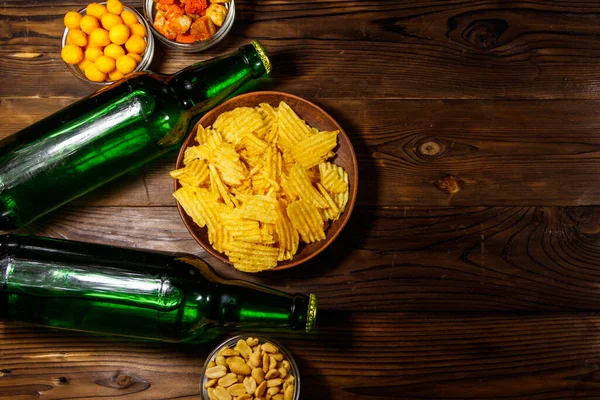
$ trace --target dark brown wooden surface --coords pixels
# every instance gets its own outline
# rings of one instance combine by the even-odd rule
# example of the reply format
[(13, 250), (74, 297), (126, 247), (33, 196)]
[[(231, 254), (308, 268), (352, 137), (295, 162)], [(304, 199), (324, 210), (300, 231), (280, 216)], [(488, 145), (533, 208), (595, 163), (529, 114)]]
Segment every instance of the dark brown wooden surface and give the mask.
[[(337, 119), (351, 137), (359, 160), (359, 198), (349, 225), (328, 251), (306, 266), (283, 272), (250, 276), (235, 271), (205, 254), (186, 231), (175, 208), (169, 171), (176, 161), (174, 153), (22, 228), (19, 232), (124, 246), (194, 253), (206, 258), (225, 277), (247, 279), (288, 291), (314, 292), (320, 300), (319, 326), (314, 335), (266, 331), (291, 349), (301, 366), (303, 399), (516, 399), (600, 399), (600, 320), (596, 315), (600, 302), (600, 1), (525, 1), (521, 2), (459, 1), (237, 1), (237, 23), (227, 39), (206, 53), (185, 54), (159, 49), (151, 68), (169, 74), (188, 64), (230, 51), (254, 37), (263, 41), (274, 63), (273, 77), (260, 79), (251, 89), (288, 91), (317, 103)], [(180, 346), (29, 327), (0, 321), (0, 399), (197, 399), (199, 371), (211, 346)], [(91, 88), (73, 78), (59, 58), (63, 13), (86, 3), (61, 0), (34, 2), (12, 0), (0, 6), (0, 137), (5, 137), (92, 92)]]

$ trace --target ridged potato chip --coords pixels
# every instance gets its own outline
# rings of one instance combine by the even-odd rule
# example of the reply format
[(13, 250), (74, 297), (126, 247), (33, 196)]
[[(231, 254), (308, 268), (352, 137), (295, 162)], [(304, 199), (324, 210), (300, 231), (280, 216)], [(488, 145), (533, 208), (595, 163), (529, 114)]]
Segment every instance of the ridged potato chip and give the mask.
[(247, 272), (258, 272), (274, 268), (278, 262), (292, 259), (299, 249), (301, 242), (312, 243), (326, 238), (325, 232), (328, 222), (338, 220), (348, 201), (348, 175), (344, 169), (328, 161), (334, 154), (338, 131), (323, 132), (306, 124), (284, 101), (275, 108), (265, 102), (254, 108), (241, 107), (219, 115), (212, 127), (199, 126), (195, 138), (198, 145), (187, 148), (184, 153), (183, 167), (169, 173), (183, 186), (173, 194), (184, 210), (198, 226), (207, 228), (209, 241), (214, 249), (226, 255), (235, 268)]

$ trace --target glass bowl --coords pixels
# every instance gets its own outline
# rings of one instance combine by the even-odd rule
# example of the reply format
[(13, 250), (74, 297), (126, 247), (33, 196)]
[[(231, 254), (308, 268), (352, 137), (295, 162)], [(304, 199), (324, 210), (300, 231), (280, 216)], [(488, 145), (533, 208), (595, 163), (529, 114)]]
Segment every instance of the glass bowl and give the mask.
[[(141, 61), (137, 66), (134, 72), (146, 70), (149, 66), (154, 56), (155, 47), (153, 35), (150, 26), (146, 20), (138, 11), (133, 8), (123, 4), (124, 8), (134, 13), (139, 21), (146, 29), (146, 39), (147, 45)], [(115, 82), (94, 82), (89, 80), (78, 66), (65, 63), (67, 67), (75, 77), (95, 87), (102, 87), (110, 85)], [(70, 28), (65, 28), (61, 40), (61, 50), (66, 44), (67, 36)], [(87, 6), (78, 11), (80, 14), (85, 15)], [(106, 2), (101, 2), (100, 4), (106, 5)]]
[(270, 342), (279, 348), (279, 352), (284, 355), (284, 359), (288, 360), (290, 364), (290, 368), (289, 373), (295, 377), (295, 388), (293, 396), (293, 400), (299, 400), (300, 397), (301, 381), (298, 367), (292, 355), (282, 344), (275, 340), (261, 335), (253, 334), (244, 334), (240, 335), (237, 335), (226, 340), (217, 346), (215, 348), (207, 357), (203, 367), (200, 379), (200, 388), (201, 398), (204, 400), (210, 400), (208, 394), (207, 390), (204, 386), (208, 379), (205, 375), (205, 372), (208, 367), (209, 362), (214, 360), (220, 350), (226, 346), (233, 349), (240, 339), (257, 338), (261, 344), (265, 342)]
[(156, 4), (154, 0), (144, 0), (144, 15), (151, 28), (151, 30), (158, 40), (163, 43), (168, 47), (179, 50), (183, 52), (198, 52), (206, 50), (218, 43), (226, 36), (231, 29), (233, 25), (235, 17), (235, 5), (234, 0), (231, 0), (226, 3), (220, 3), (228, 9), (228, 12), (223, 24), (208, 40), (200, 41), (191, 44), (179, 43), (168, 39), (158, 32), (153, 25), (156, 12)]

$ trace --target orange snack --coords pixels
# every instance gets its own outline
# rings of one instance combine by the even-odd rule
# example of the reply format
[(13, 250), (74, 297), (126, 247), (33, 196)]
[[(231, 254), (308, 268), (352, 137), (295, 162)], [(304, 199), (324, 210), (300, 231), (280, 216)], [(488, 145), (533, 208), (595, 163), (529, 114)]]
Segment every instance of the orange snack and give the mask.
[(195, 21), (192, 25), (190, 29), (190, 34), (198, 40), (205, 40), (211, 37), (216, 31), (216, 28), (209, 17), (204, 16)]

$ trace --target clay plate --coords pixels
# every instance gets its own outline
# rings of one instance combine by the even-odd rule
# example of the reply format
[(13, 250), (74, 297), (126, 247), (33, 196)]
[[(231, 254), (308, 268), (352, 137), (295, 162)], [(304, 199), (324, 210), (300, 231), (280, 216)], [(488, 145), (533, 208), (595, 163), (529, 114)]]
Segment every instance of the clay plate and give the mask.
[[(343, 167), (349, 175), (349, 198), (345, 210), (337, 221), (330, 223), (325, 231), (327, 239), (314, 243), (308, 244), (301, 242), (298, 251), (292, 260), (281, 262), (271, 271), (288, 269), (299, 265), (311, 259), (323, 251), (337, 237), (348, 221), (354, 206), (356, 198), (358, 178), (357, 161), (352, 144), (342, 128), (332, 117), (319, 107), (312, 103), (297, 96), (285, 93), (272, 91), (254, 92), (237, 96), (221, 104), (203, 116), (193, 128), (181, 147), (176, 163), (176, 169), (183, 167), (184, 152), (189, 147), (197, 145), (195, 139), (198, 123), (206, 127), (212, 125), (216, 119), (221, 113), (232, 110), (238, 107), (254, 107), (261, 103), (268, 103), (274, 107), (278, 106), (280, 101), (284, 101), (303, 119), (311, 126), (323, 131), (339, 130), (338, 141), (338, 146), (334, 149), (336, 156), (328, 161)], [(207, 228), (199, 228), (178, 203), (178, 210), (185, 225), (193, 237), (205, 250), (218, 259), (229, 264), (227, 257), (213, 248), (208, 241)], [(180, 185), (175, 179), (175, 190), (179, 189)]]

